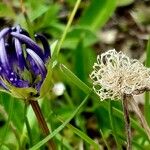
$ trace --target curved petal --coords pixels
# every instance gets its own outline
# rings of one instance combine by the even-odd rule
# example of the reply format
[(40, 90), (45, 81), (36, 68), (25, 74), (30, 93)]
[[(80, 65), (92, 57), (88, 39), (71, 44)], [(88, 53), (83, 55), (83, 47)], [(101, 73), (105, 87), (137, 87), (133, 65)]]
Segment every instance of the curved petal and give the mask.
[(30, 49), (26, 49), (27, 52), (31, 57), (34, 61), (38, 68), (41, 74), (43, 79), (45, 78), (46, 74), (47, 70), (46, 72), (46, 68), (45, 65), (43, 61), (34, 51)]
[(20, 28), (19, 32), (22, 34), (28, 36), (26, 37), (30, 37), (29, 33), (24, 29)]
[(27, 53), (27, 58), (26, 59), (28, 63), (29, 61), (30, 66), (28, 66), (28, 69), (32, 69), (31, 70), (34, 74), (36, 76), (40, 74), (40, 72), (35, 62), (32, 57), (28, 54)]
[(11, 32), (11, 35), (15, 37), (26, 44), (28, 46), (35, 51), (35, 53), (41, 57), (43, 60), (44, 56), (42, 51), (44, 51), (30, 38), (25, 35), (23, 35), (19, 33), (13, 32)]
[(2, 39), (6, 34), (10, 32), (12, 30), (9, 28), (5, 28), (1, 30), (0, 33), (0, 39), (1, 41), (1, 37)]
[[(23, 70), (25, 66), (25, 59), (23, 53), (22, 47), (20, 42), (16, 37), (14, 40), (15, 48), (17, 56), (19, 66), (21, 70)], [(19, 33), (21, 28), (20, 28), (19, 24), (16, 28), (16, 32)]]
[(18, 63), (21, 70), (23, 70), (25, 66), (25, 60), (23, 55), (22, 48), (21, 44), (18, 39), (15, 38), (14, 43), (15, 41), (15, 48), (18, 60)]
[(50, 47), (48, 41), (45, 36), (44, 36), (40, 34), (35, 34), (35, 38), (40, 40), (42, 43), (44, 50), (44, 61), (46, 61), (50, 56), (51, 58), (51, 52)]
[(8, 70), (10, 68), (8, 58), (6, 51), (4, 40), (4, 38), (1, 38), (0, 43), (0, 61), (2, 65), (4, 68), (4, 69)]

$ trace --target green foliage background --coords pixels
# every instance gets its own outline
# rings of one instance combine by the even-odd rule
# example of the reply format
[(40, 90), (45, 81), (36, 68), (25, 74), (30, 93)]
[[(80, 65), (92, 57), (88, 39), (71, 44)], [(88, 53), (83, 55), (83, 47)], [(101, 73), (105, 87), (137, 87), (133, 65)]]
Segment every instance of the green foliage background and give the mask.
[[(46, 93), (45, 97), (39, 100), (40, 105), (49, 127), (52, 131), (50, 135), (45, 138), (43, 137), (31, 108), (27, 108), (22, 100), (13, 98), (9, 94), (3, 93), (0, 94), (0, 149), (5, 150), (9, 149), (14, 150), (18, 149), (22, 150), (27, 149), (34, 150), (39, 149), (44, 150), (46, 145), (45, 144), (49, 139), (53, 138), (57, 146), (57, 150), (68, 150), (79, 149), (83, 147), (88, 150), (92, 149), (96, 150), (101, 149), (123, 149), (125, 146), (126, 137), (124, 129), (124, 121), (121, 103), (118, 101), (100, 101), (99, 97), (92, 91), (92, 84), (89, 75), (92, 70), (92, 66), (96, 60), (96, 53), (99, 53), (97, 45), (102, 43), (99, 32), (104, 28), (107, 23), (114, 15), (118, 7), (125, 7), (134, 3), (134, 0), (88, 0), (78, 1), (80, 4), (74, 18), (71, 18), (71, 13), (76, 3), (76, 0), (38, 0), (24, 0), (22, 4), (28, 16), (29, 20), (26, 20), (21, 9), (21, 4), (19, 0), (3, 0), (0, 4), (0, 22), (1, 28), (7, 26), (11, 26), (19, 24), (30, 32), (31, 36), (34, 33), (43, 33), (49, 39), (49, 43), (54, 46), (54, 42), (58, 41), (58, 45), (54, 48), (52, 48), (52, 60), (49, 67), (49, 77), (47, 80), (45, 88), (49, 88), (49, 92)], [(150, 142), (144, 130), (136, 119), (134, 115), (131, 115), (132, 128), (133, 132), (132, 142), (132, 146), (134, 150), (150, 149)], [(56, 82), (61, 82), (65, 85), (66, 89), (63, 95), (58, 97), (52, 92), (52, 87)], [(149, 94), (146, 92), (144, 108), (144, 112), (149, 123), (150, 123), (149, 113), (150, 109)], [(139, 25), (148, 20), (144, 20), (145, 14), (139, 14), (142, 13), (138, 10), (135, 18), (138, 25)], [(146, 55), (147, 56), (146, 65), (149, 66), (150, 45), (148, 43)], [(66, 28), (67, 21), (73, 19), (72, 24)], [(29, 125), (27, 130), (26, 123), (28, 121)], [(62, 41), (62, 36), (66, 34), (66, 35)]]

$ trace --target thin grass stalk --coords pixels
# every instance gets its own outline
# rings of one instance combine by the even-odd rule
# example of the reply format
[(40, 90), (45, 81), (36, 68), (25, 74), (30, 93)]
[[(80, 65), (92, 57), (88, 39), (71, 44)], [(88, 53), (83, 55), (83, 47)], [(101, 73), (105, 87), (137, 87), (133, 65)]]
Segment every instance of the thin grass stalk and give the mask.
[(33, 145), (33, 139), (31, 131), (31, 128), (28, 120), (27, 113), (28, 104), (26, 103), (25, 102), (25, 106), (24, 110), (25, 108), (24, 113), (24, 118), (27, 131), (29, 139), (30, 147), (34, 146)]
[(111, 148), (109, 146), (108, 142), (107, 142), (101, 129), (100, 128), (100, 133), (104, 142), (104, 143), (107, 148), (107, 150), (111, 150)]
[(127, 138), (127, 150), (131, 150), (132, 149), (131, 146), (131, 136), (132, 138), (131, 133), (131, 128), (130, 121), (129, 112), (128, 105), (128, 101), (130, 101), (130, 99), (131, 95), (124, 94), (122, 99), (122, 103), (124, 115), (125, 123), (125, 127)]
[[(38, 121), (39, 125), (41, 128), (43, 132), (44, 136), (48, 136), (50, 133), (49, 129), (42, 113), (39, 105), (37, 101), (31, 100), (29, 102), (32, 107), (33, 110), (35, 114)], [(48, 141), (47, 144), (49, 150), (55, 150), (56, 148), (56, 147), (52, 139)]]
[(81, 2), (81, 0), (76, 0), (76, 2), (73, 9), (71, 13), (68, 21), (63, 33), (60, 40), (57, 45), (56, 48), (56, 50), (54, 52), (50, 62), (52, 66), (53, 63), (57, 58), (60, 51), (62, 45), (64, 41), (69, 30), (75, 15)]
[(118, 138), (115, 126), (114, 121), (112, 107), (112, 102), (110, 99), (109, 104), (109, 115), (110, 123), (112, 130), (113, 135), (116, 143), (117, 144), (117, 148), (120, 150), (122, 149), (121, 145), (119, 143), (119, 138)]

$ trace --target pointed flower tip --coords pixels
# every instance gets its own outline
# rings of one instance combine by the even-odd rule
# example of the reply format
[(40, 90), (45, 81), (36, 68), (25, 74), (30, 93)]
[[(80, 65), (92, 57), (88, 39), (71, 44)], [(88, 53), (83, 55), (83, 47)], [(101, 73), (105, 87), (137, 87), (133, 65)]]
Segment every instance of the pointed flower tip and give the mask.
[(44, 36), (41, 34), (35, 34), (35, 38), (41, 41), (42, 44), (44, 49), (44, 61), (45, 61), (49, 58), (47, 57), (51, 57), (51, 52), (50, 47), (48, 41), (45, 36)]
[(150, 88), (150, 69), (145, 67), (144, 65), (137, 60), (133, 59), (131, 59), (123, 53), (121, 52), (117, 52), (117, 51), (113, 49), (101, 54), (101, 56), (97, 55), (97, 63), (94, 63), (93, 70), (91, 74), (90, 73), (90, 77), (93, 81), (93, 88), (94, 90), (102, 100), (107, 99), (119, 99), (121, 98), (123, 94), (130, 94), (134, 95), (135, 94), (139, 94), (144, 91), (144, 89)]
[(42, 59), (32, 50), (28, 48), (29, 49), (26, 49), (27, 52), (31, 57), (36, 65), (40, 71), (42, 75), (43, 78), (45, 78), (46, 74), (46, 68)]

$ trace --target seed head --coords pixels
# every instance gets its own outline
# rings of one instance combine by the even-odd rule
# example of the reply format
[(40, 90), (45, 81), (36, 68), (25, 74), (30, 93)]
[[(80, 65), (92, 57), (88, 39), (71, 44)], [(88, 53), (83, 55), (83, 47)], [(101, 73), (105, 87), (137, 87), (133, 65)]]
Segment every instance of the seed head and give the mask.
[(141, 93), (148, 89), (150, 89), (150, 69), (145, 67), (142, 63), (135, 59), (131, 59), (127, 56), (121, 52), (118, 52), (114, 49), (101, 54), (101, 57), (99, 54), (97, 57), (97, 63), (94, 63), (93, 70), (93, 71), (90, 75), (90, 77), (93, 81), (93, 88), (94, 90), (100, 98), (101, 100), (108, 99), (113, 99), (111, 100), (119, 99), (121, 98), (123, 94), (127, 94), (136, 95)]

